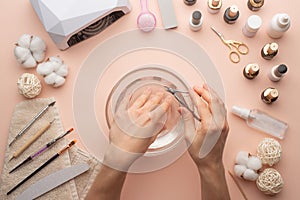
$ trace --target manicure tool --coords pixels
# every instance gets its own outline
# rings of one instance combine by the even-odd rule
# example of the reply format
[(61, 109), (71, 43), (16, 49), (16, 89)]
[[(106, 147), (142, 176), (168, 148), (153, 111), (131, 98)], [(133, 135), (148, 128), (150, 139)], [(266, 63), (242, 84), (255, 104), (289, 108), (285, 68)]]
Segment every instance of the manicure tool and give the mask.
[(23, 192), (15, 199), (17, 200), (30, 200), (35, 199), (48, 192), (55, 188), (72, 179), (87, 171), (89, 169), (89, 165), (87, 163), (83, 163), (81, 164), (80, 164), (65, 168), (57, 171), (43, 178), (42, 178), (33, 184)]
[(185, 93), (189, 94), (189, 92), (187, 91), (180, 91), (170, 87), (165, 86), (167, 92), (171, 93), (179, 103), (189, 111), (191, 112), (194, 118), (201, 122), (201, 120), (194, 112), (185, 102), (185, 101), (180, 98), (177, 94), (178, 93)]
[(155, 28), (156, 24), (156, 19), (155, 15), (151, 12), (149, 10), (147, 4), (147, 0), (140, 0), (142, 10), (137, 19), (137, 24), (140, 30), (144, 31), (145, 32), (149, 32), (153, 30)]
[(71, 141), (67, 146), (64, 147), (64, 148), (54, 155), (48, 160), (34, 171), (24, 179), (15, 186), (9, 191), (8, 190), (7, 195), (11, 194), (11, 193), (27, 181), (36, 174), (52, 162), (61, 155), (65, 152), (76, 143), (76, 140)]
[(214, 29), (216, 28), (211, 27), (211, 29), (215, 32), (225, 45), (229, 47), (230, 49), (229, 57), (232, 62), (234, 63), (238, 63), (240, 60), (240, 55), (238, 54), (244, 55), (248, 54), (249, 50), (248, 46), (245, 43), (233, 40), (228, 40), (224, 39), (224, 36), (219, 32)]
[(44, 133), (49, 129), (51, 125), (54, 121), (55, 119), (52, 121), (47, 123), (46, 126), (45, 126), (41, 129), (26, 142), (20, 149), (15, 152), (9, 161), (15, 158), (16, 158), (20, 155), (35, 141)]
[(58, 141), (74, 130), (72, 127), (71, 129), (70, 129), (66, 132), (54, 139), (49, 142), (43, 147), (33, 154), (19, 164), (10, 171), (9, 173), (11, 173), (26, 163), (27, 163), (40, 155), (48, 149)]
[(174, 9), (172, 0), (158, 0), (158, 3), (160, 11), (163, 24), (163, 25), (165, 29), (170, 29), (175, 28), (179, 25), (178, 24), (176, 16)]
[(39, 119), (48, 109), (48, 108), (53, 106), (55, 103), (55, 101), (49, 104), (45, 107), (38, 113), (34, 116), (32, 120), (20, 131), (10, 143), (9, 146), (10, 146), (22, 135), (33, 125), (35, 121)]

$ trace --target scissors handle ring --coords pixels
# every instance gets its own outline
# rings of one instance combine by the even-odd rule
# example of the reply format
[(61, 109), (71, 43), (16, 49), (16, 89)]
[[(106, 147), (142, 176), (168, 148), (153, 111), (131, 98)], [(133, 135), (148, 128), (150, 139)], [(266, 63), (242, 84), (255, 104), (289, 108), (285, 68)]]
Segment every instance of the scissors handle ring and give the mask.
[(246, 44), (242, 43), (240, 43), (237, 48), (239, 53), (243, 55), (244, 55), (248, 54), (249, 50), (248, 46)]
[(240, 56), (238, 52), (236, 51), (230, 51), (229, 56), (230, 60), (234, 63), (238, 63), (240, 60)]

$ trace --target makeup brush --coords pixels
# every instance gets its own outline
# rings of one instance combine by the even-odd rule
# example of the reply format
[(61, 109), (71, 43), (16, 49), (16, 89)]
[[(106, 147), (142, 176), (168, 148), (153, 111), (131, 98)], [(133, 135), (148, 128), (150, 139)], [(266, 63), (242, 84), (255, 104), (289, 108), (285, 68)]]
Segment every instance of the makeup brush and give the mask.
[(76, 140), (71, 141), (67, 146), (64, 147), (64, 148), (54, 155), (48, 160), (34, 171), (24, 179), (20, 182), (14, 187), (9, 191), (8, 190), (7, 195), (11, 194), (11, 193), (27, 181), (36, 174), (52, 162), (61, 155), (67, 150), (71, 147), (76, 143)]
[(9, 161), (10, 161), (15, 158), (16, 158), (20, 155), (35, 141), (44, 133), (49, 129), (51, 125), (54, 122), (55, 118), (53, 121), (49, 122), (41, 129), (26, 142), (20, 149), (15, 152)]
[(70, 133), (74, 130), (72, 127), (71, 129), (52, 140), (45, 145), (33, 154), (28, 157), (15, 167), (8, 173), (11, 173), (20, 167), (29, 162), (40, 155), (48, 149), (57, 142), (64, 137)]

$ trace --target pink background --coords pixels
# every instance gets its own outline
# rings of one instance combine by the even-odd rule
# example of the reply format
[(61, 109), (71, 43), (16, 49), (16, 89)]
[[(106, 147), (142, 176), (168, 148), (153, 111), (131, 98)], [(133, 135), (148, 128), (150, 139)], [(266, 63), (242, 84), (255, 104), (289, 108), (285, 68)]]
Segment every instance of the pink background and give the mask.
[[(275, 167), (282, 174), (285, 183), (283, 191), (272, 199), (297, 199), (298, 189), (300, 182), (300, 174), (298, 168), (300, 161), (299, 150), (300, 146), (299, 123), (300, 114), (298, 104), (300, 80), (297, 76), (300, 72), (297, 62), (300, 30), (296, 28), (299, 23), (299, 16), (297, 8), (300, 4), (295, 0), (285, 2), (277, 0), (267, 1), (261, 10), (254, 13), (247, 8), (246, 1), (225, 1), (220, 13), (216, 15), (209, 14), (207, 10), (206, 1), (198, 1), (195, 5), (190, 7), (185, 5), (182, 0), (173, 0), (178, 23), (178, 29), (168, 31), (177, 31), (190, 37), (204, 49), (213, 61), (222, 77), (226, 94), (226, 102), (229, 110), (234, 104), (248, 108), (258, 108), (288, 123), (289, 127), (286, 137), (281, 143), (283, 150), (282, 160)], [(0, 22), (2, 26), (0, 55), (1, 65), (1, 99), (0, 110), (1, 114), (0, 131), (1, 136), (0, 145), (0, 170), (2, 170), (5, 150), (10, 122), (15, 105), (25, 99), (17, 93), (16, 81), (21, 74), (25, 72), (35, 73), (35, 69), (27, 70), (21, 67), (16, 61), (13, 54), (14, 43), (22, 34), (27, 33), (38, 35), (44, 39), (48, 48), (46, 57), (57, 55), (64, 59), (69, 66), (70, 71), (65, 85), (57, 90), (43, 84), (43, 90), (39, 97), (55, 97), (57, 102), (65, 128), (75, 126), (72, 109), (72, 95), (74, 82), (81, 65), (91, 50), (106, 39), (118, 33), (136, 28), (136, 19), (139, 13), (140, 9), (138, 0), (132, 1), (132, 12), (124, 17), (100, 34), (65, 51), (60, 51), (51, 40), (33, 10), (29, 1), (10, 0), (12, 1), (2, 1)], [(199, 199), (201, 195), (199, 177), (195, 167), (188, 155), (184, 155), (171, 165), (161, 170), (145, 174), (130, 174), (127, 179), (123, 190), (122, 199), (192, 199)], [(236, 153), (241, 150), (255, 153), (257, 145), (266, 135), (247, 127), (243, 121), (229, 113), (228, 118), (230, 126), (230, 131), (224, 155), (224, 159), (226, 170), (232, 170)], [(214, 26), (228, 38), (245, 42), (250, 48), (250, 53), (246, 56), (241, 56), (241, 61), (238, 65), (231, 63), (228, 58), (228, 50), (211, 30), (209, 26)], [(274, 40), (267, 36), (265, 32), (266, 26), (274, 14), (284, 12), (289, 14), (292, 20), (292, 25), (289, 31), (280, 40)], [(243, 36), (241, 30), (247, 18), (252, 14), (257, 14), (263, 18), (263, 26), (254, 39)], [(287, 63), (289, 71), (285, 78), (279, 83), (274, 83), (267, 79), (267, 75), (271, 67), (281, 63)], [(263, 45), (273, 40), (279, 43), (279, 53), (272, 61), (266, 61), (260, 57), (260, 51)], [(196, 9), (201, 10), (205, 19), (201, 32), (192, 32), (189, 28), (188, 22), (191, 12)], [(228, 25), (222, 20), (224, 9), (235, 3), (240, 9), (241, 15), (235, 25)], [(279, 100), (272, 105), (266, 105), (260, 99), (260, 93), (268, 86), (275, 86), (279, 91), (280, 95)], [(261, 73), (255, 80), (249, 81), (243, 77), (242, 70), (245, 64), (256, 62), (261, 66)], [(239, 180), (245, 192), (249, 199), (270, 199), (258, 191), (254, 183)], [(232, 199), (243, 199), (232, 179), (226, 174)], [(149, 1), (149, 8), (157, 17), (157, 27), (162, 27), (157, 1)]]

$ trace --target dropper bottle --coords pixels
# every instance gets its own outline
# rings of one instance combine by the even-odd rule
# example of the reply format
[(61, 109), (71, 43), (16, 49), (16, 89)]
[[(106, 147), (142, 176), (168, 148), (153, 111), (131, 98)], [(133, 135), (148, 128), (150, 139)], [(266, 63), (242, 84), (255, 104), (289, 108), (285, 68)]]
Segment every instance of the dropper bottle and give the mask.
[(258, 130), (262, 131), (272, 136), (276, 137), (280, 139), (283, 139), (287, 130), (288, 126), (287, 123), (281, 121), (257, 109), (252, 109), (252, 110), (235, 106), (233, 106), (232, 109), (232, 113), (246, 120), (247, 124), (251, 127)]

